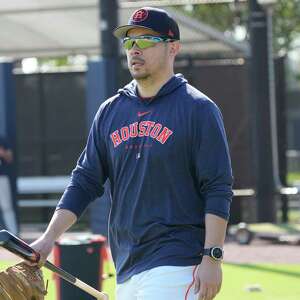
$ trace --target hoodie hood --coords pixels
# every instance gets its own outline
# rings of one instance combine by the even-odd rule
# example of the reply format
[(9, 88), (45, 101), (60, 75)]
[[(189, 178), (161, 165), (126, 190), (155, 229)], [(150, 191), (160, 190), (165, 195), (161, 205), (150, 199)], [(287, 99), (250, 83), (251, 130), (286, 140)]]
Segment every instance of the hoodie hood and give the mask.
[[(156, 99), (160, 97), (165, 96), (171, 93), (176, 89), (182, 85), (187, 83), (187, 81), (182, 74), (175, 74), (175, 75), (171, 77), (169, 81), (164, 84), (159, 91), (152, 99)], [(139, 100), (140, 98), (137, 93), (137, 84), (136, 80), (132, 80), (132, 81), (121, 89), (118, 90), (118, 93), (120, 93), (120, 95), (125, 95), (130, 98), (133, 99)]]

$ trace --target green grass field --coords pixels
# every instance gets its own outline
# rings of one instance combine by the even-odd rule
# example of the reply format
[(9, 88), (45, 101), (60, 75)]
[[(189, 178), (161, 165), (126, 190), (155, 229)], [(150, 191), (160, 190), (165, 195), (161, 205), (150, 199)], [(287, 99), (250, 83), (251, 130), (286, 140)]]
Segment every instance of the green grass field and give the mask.
[[(225, 263), (223, 267), (224, 275), (223, 287), (221, 292), (215, 299), (220, 300), (298, 300), (300, 293), (300, 265), (282, 265), (260, 264), (255, 265), (251, 264), (229, 264)], [(44, 269), (45, 278), (49, 280), (48, 294), (44, 300), (56, 300), (55, 291), (55, 284), (51, 272)], [(104, 285), (103, 290), (109, 294), (111, 300), (115, 300), (114, 292), (115, 284), (115, 278), (104, 280)], [(1, 261), (0, 266), (1, 270), (5, 269), (10, 263)]]
[(286, 178), (289, 185), (292, 185), (297, 183), (300, 182), (300, 172), (290, 172), (287, 174), (287, 178)]

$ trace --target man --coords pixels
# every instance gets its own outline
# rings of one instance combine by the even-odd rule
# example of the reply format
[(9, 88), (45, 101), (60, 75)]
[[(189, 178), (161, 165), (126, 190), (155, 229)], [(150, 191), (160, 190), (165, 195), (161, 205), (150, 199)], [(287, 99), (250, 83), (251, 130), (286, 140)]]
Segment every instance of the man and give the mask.
[(178, 25), (166, 11), (154, 8), (146, 7), (134, 12), (127, 25), (118, 27), (114, 32), (115, 36), (121, 39), (127, 55), (128, 67), (134, 80), (101, 105), (93, 123), (86, 146), (72, 174), (70, 182), (44, 235), (32, 245), (44, 258), (48, 256), (56, 239), (73, 224), (91, 201), (103, 192), (102, 185), (108, 177), (111, 183), (110, 244), (117, 273), (117, 300), (142, 300), (155, 299), (162, 300), (213, 299), (220, 289), (222, 280), (221, 264), (222, 250), (232, 194), (232, 175), (227, 143), (221, 115), (216, 105), (203, 94), (189, 84), (180, 74), (174, 75), (173, 64), (180, 47), (179, 43), (180, 35)]
[(15, 212), (13, 206), (13, 198), (12, 196), (10, 180), (8, 176), (8, 172), (9, 166), (13, 161), (13, 155), (12, 150), (8, 148), (4, 139), (0, 138), (0, 229), (4, 228), (16, 234), (18, 231), (18, 227)]

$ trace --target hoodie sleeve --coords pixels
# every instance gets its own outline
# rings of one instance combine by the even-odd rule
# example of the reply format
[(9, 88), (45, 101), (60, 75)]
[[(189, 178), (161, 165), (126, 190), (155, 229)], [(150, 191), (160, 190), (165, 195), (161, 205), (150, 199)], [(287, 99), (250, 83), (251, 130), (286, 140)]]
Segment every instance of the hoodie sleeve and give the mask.
[(225, 219), (229, 219), (229, 214), (232, 197), (232, 183), (233, 181), (230, 158), (226, 135), (224, 127), (221, 113), (217, 106), (211, 101), (208, 100), (203, 103), (204, 106), (202, 111), (197, 114), (196, 134), (195, 151), (195, 157), (196, 177), (199, 190), (203, 197), (205, 202), (205, 213), (210, 213), (216, 215)]
[(58, 204), (56, 209), (67, 209), (75, 213), (79, 217), (85, 209), (95, 198), (99, 197), (103, 194), (104, 190), (103, 186), (107, 178), (106, 151), (105, 143), (103, 139), (103, 135), (100, 128), (101, 107), (94, 120), (91, 128), (89, 134), (86, 146), (81, 155), (74, 170), (72, 171), (71, 180), (62, 197)]

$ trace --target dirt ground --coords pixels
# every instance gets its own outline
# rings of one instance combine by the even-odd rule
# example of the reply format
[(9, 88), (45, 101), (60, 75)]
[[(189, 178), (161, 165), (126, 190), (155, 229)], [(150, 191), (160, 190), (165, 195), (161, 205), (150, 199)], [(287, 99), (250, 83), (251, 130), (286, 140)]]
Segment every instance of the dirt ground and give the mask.
[(224, 258), (225, 262), (236, 263), (267, 263), (290, 264), (300, 264), (300, 245), (277, 244), (273, 244), (269, 242), (264, 242), (259, 240), (255, 240), (249, 245), (239, 245), (233, 241), (225, 243), (224, 252)]

